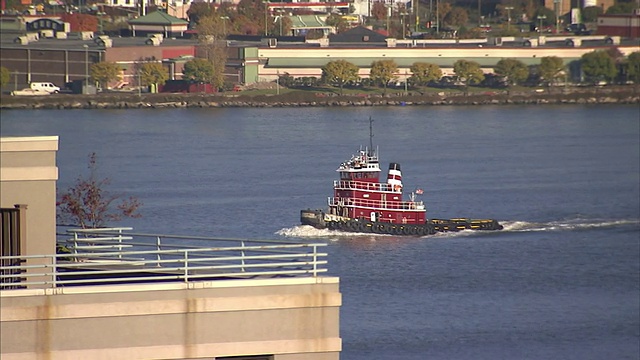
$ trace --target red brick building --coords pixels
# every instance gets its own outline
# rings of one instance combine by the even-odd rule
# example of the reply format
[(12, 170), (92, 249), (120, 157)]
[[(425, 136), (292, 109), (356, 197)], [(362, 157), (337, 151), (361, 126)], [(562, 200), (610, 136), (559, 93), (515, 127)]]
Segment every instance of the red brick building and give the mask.
[(640, 38), (640, 12), (637, 11), (635, 14), (625, 15), (602, 15), (598, 17), (597, 24), (597, 34), (601, 35), (618, 36), (632, 38)]

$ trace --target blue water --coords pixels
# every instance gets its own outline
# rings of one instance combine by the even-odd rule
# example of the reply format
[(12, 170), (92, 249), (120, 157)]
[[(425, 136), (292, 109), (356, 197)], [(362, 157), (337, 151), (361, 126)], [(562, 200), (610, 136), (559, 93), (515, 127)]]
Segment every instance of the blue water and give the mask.
[[(258, 109), (196, 109), (113, 111), (1, 111), (0, 122), (2, 135), (60, 135), (60, 147), (57, 160), (60, 171), (59, 189), (67, 188), (86, 167), (89, 152), (98, 153), (99, 173), (112, 179), (111, 191), (125, 196), (134, 195), (143, 200), (143, 218), (122, 222), (141, 232), (252, 238), (281, 238), (328, 242), (330, 274), (340, 276), (343, 301), (341, 312), (342, 359), (639, 359), (640, 349), (640, 109), (636, 106), (576, 106), (521, 106)], [(500, 232), (443, 234), (421, 238), (343, 234), (298, 226), (300, 209), (325, 207), (337, 166), (369, 141), (368, 116), (374, 119), (374, 143), (379, 147), (383, 169), (390, 162), (401, 162), (405, 190), (421, 188), (430, 217), (487, 217), (499, 219), (507, 228)]]

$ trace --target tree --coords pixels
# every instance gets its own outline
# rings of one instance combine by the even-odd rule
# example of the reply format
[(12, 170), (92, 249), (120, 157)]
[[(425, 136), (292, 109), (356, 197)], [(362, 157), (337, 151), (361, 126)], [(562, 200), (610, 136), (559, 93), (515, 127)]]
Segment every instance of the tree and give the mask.
[(10, 72), (7, 67), (1, 66), (0, 69), (0, 87), (4, 87), (6, 85), (10, 82)]
[(441, 2), (436, 2), (436, 12), (440, 26), (441, 28), (444, 21), (444, 20), (450, 11), (451, 11), (452, 7), (450, 4), (444, 1), (439, 1)]
[(562, 59), (558, 57), (554, 56), (550, 56), (546, 57), (543, 57), (538, 68), (538, 72), (541, 79), (543, 81), (550, 85), (556, 81), (560, 78), (565, 75), (565, 67)]
[(200, 17), (199, 21), (196, 27), (198, 34), (198, 41), (202, 44), (209, 44), (212, 42), (225, 37), (224, 31), (226, 26), (225, 27), (224, 19), (222, 19), (214, 13), (213, 15), (208, 16)]
[(378, 1), (372, 3), (371, 10), (371, 15), (374, 19), (378, 20), (382, 20), (386, 19), (388, 15), (388, 11), (386, 6), (385, 6), (384, 2)]
[(598, 16), (603, 14), (603, 8), (600, 6), (589, 6), (582, 9), (582, 18), (583, 22), (587, 23), (591, 23), (597, 21)]
[(612, 15), (619, 14), (632, 14), (634, 9), (636, 8), (635, 2), (624, 2), (618, 1), (607, 9), (606, 14)]
[(167, 69), (163, 67), (161, 63), (153, 63), (150, 62), (142, 64), (140, 67), (140, 77), (142, 84), (147, 85), (162, 85), (168, 80), (169, 76)]
[(66, 22), (70, 24), (70, 30), (75, 32), (76, 31), (89, 31), (94, 32), (98, 30), (98, 24), (99, 22), (97, 17), (92, 15), (86, 14), (82, 14), (78, 13), (70, 14), (65, 13), (60, 16), (61, 21)]
[(522, 62), (518, 60), (514, 59), (502, 59), (495, 65), (494, 70), (495, 74), (505, 77), (506, 81), (508, 85), (514, 85), (522, 81), (526, 80), (529, 74), (529, 71), (526, 65)]
[(371, 65), (370, 74), (370, 79), (375, 83), (381, 84), (384, 88), (384, 93), (386, 93), (387, 85), (390, 81), (394, 81), (398, 78), (396, 74), (398, 70), (397, 64), (392, 60), (382, 60), (378, 61), (374, 61)]
[[(261, 29), (262, 32), (265, 27), (265, 19), (266, 21), (266, 25), (274, 23), (272, 18), (267, 11), (267, 4), (261, 0), (241, 0), (238, 3), (236, 8), (239, 15), (243, 16), (255, 25), (257, 25), (256, 29)], [(264, 17), (267, 16), (267, 19)]]
[(206, 52), (205, 56), (212, 66), (212, 72), (208, 82), (218, 89), (224, 87), (224, 70), (226, 66), (227, 57), (226, 46), (226, 42), (223, 40), (225, 36), (225, 20), (215, 14), (212, 16), (208, 16), (200, 19), (200, 22), (197, 27), (198, 33), (198, 39), (202, 49)]
[(192, 60), (185, 63), (183, 71), (183, 78), (197, 83), (209, 83), (213, 76), (214, 69), (212, 63), (205, 59), (200, 58), (196, 58)]
[[(96, 228), (105, 226), (110, 221), (118, 221), (125, 217), (137, 218), (141, 217), (138, 211), (142, 204), (138, 199), (132, 196), (126, 199), (122, 199), (118, 196), (109, 194), (106, 189), (110, 182), (109, 178), (99, 178), (97, 175), (97, 157), (95, 153), (89, 154), (89, 165), (88, 163), (89, 174), (87, 178), (81, 176), (77, 178), (75, 184), (60, 196), (58, 203), (58, 217), (64, 222), (68, 221), (72, 224), (85, 228)], [(120, 200), (120, 204), (114, 205), (117, 200)]]
[(484, 74), (480, 66), (477, 62), (465, 60), (461, 59), (456, 61), (453, 66), (454, 73), (465, 83), (465, 87), (467, 87), (471, 84), (476, 84), (481, 82), (484, 78)]
[(412, 64), (410, 70), (412, 74), (409, 80), (412, 84), (419, 85), (427, 85), (429, 82), (439, 80), (442, 76), (442, 72), (439, 66), (435, 64), (421, 62), (417, 62)]
[(587, 78), (595, 83), (603, 80), (608, 81), (612, 80), (616, 76), (617, 72), (615, 62), (606, 51), (594, 51), (584, 54), (581, 58), (581, 66), (584, 74)]
[(90, 77), (104, 87), (110, 82), (116, 80), (119, 76), (121, 71), (120, 67), (116, 64), (111, 62), (99, 62), (91, 65), (90, 70)]
[(353, 81), (357, 81), (359, 77), (358, 75), (359, 69), (356, 65), (345, 60), (338, 60), (327, 63), (322, 69), (322, 78), (324, 82), (333, 86), (339, 86), (341, 96), (343, 93), (343, 85)]
[(345, 18), (338, 14), (331, 14), (326, 18), (325, 23), (330, 26), (333, 26), (336, 30), (337, 34), (345, 31), (349, 29), (349, 24), (347, 20)]
[(187, 16), (189, 17), (190, 22), (195, 23), (193, 24), (198, 24), (200, 19), (207, 16), (211, 16), (214, 12), (213, 4), (206, 2), (192, 2), (187, 12)]
[(455, 6), (448, 12), (444, 18), (444, 24), (452, 26), (460, 26), (465, 25), (468, 21), (468, 14), (467, 10), (461, 7)]
[(629, 54), (625, 67), (628, 79), (634, 81), (635, 85), (636, 84), (640, 83), (640, 51)]

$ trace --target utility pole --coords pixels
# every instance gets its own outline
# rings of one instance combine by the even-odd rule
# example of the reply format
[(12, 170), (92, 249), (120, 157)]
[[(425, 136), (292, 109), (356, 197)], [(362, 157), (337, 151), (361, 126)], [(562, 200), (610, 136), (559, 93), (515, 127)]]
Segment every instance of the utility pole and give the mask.
[(267, 29), (268, 23), (268, 1), (263, 1), (263, 2), (265, 6), (265, 24), (264, 33), (265, 37), (267, 36), (268, 28)]
[(514, 9), (512, 8), (514, 7), (508, 6), (503, 9), (507, 10), (508, 24), (507, 30), (510, 31), (510, 26), (511, 20), (510, 11)]
[(415, 9), (413, 9), (415, 13), (415, 26), (414, 31), (417, 33), (419, 30), (419, 4), (420, 0), (412, 0), (415, 1)]

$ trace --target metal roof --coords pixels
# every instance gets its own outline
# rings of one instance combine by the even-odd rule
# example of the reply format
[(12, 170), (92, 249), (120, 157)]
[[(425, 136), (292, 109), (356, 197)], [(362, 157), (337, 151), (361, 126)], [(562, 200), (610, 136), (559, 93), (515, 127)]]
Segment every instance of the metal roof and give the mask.
[[(393, 60), (401, 68), (407, 68), (418, 62), (429, 63), (437, 65), (441, 67), (451, 67), (455, 61), (460, 59), (456, 57), (403, 57), (399, 58), (387, 57), (364, 57), (360, 58), (348, 58), (342, 59), (348, 61), (361, 68), (369, 68), (374, 61), (387, 60)], [(269, 58), (266, 66), (277, 68), (307, 68), (322, 67), (331, 61), (341, 60), (337, 58), (316, 58)], [(500, 59), (495, 57), (472, 57), (464, 59), (476, 62), (482, 67), (494, 67)], [(514, 59), (522, 61), (526, 65), (535, 65), (540, 63), (540, 58), (525, 57), (521, 58), (515, 57)], [(564, 58), (563, 60), (567, 63), (577, 59)]]
[(292, 23), (292, 29), (311, 28), (329, 28), (325, 21), (322, 17), (315, 15), (300, 15), (296, 16), (288, 16)]
[(172, 16), (160, 11), (156, 11), (144, 16), (140, 17), (136, 19), (130, 20), (129, 19), (128, 23), (134, 25), (189, 25), (188, 21)]

